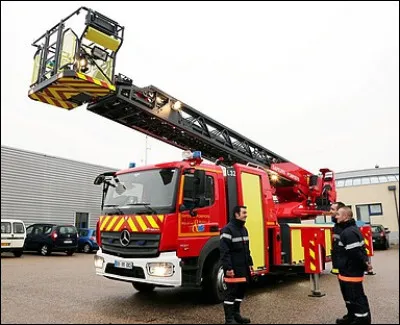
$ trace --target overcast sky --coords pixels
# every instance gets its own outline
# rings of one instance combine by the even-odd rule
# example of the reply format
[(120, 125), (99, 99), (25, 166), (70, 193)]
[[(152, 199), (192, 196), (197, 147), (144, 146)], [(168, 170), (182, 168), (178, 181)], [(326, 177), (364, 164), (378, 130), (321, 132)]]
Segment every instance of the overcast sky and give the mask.
[[(90, 7), (117, 21), (126, 28), (124, 43), (117, 57), (116, 73), (122, 73), (133, 79), (137, 86), (154, 85), (254, 141), (314, 173), (324, 166), (339, 171), (372, 168), (378, 163), (381, 167), (399, 166), (399, 2), (244, 2), (221, 3), (215, 2), (51, 2), (1, 2), (1, 144), (47, 154), (115, 168), (126, 168), (131, 160), (140, 165), (144, 164), (145, 150), (145, 135), (87, 111), (85, 106), (69, 111), (30, 100), (27, 95), (31, 78), (34, 50), (31, 43), (60, 20), (82, 5)], [(151, 138), (148, 154), (148, 164), (181, 159), (181, 151)]]

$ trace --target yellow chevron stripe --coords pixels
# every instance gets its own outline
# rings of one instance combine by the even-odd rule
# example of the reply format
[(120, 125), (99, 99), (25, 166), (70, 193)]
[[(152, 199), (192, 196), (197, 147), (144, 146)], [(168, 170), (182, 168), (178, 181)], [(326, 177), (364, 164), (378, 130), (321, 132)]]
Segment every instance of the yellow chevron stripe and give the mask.
[(370, 251), (367, 247), (366, 250), (367, 255), (370, 255)]
[(315, 246), (315, 242), (312, 240), (311, 239), (310, 244), (313, 246)]
[(106, 229), (106, 231), (110, 231), (117, 220), (117, 218), (118, 217), (114, 216), (109, 224)]
[(311, 271), (315, 271), (316, 269), (316, 267), (314, 263), (310, 262), (310, 267)]
[(104, 219), (104, 220), (101, 225), (100, 230), (103, 231), (105, 227), (105, 226), (110, 218), (111, 218), (110, 216), (106, 216)]
[(142, 218), (142, 217), (138, 215), (137, 217), (136, 215), (136, 220), (137, 220), (139, 224), (142, 229), (142, 231), (146, 231), (147, 229), (147, 227)]
[(138, 230), (137, 228), (133, 222), (131, 218), (129, 218), (128, 221), (128, 223), (131, 228), (133, 232), (137, 232)]
[(158, 215), (158, 218), (162, 223), (164, 219), (164, 215)]
[(154, 220), (153, 216), (149, 215), (150, 216), (146, 216), (147, 219), (152, 227), (156, 229), (159, 229), (159, 227), (155, 220)]
[(124, 218), (121, 218), (118, 224), (115, 226), (114, 231), (119, 231), (120, 229), (120, 228), (124, 222)]
[(313, 260), (314, 258), (315, 260), (315, 252), (311, 249), (309, 249), (309, 254)]

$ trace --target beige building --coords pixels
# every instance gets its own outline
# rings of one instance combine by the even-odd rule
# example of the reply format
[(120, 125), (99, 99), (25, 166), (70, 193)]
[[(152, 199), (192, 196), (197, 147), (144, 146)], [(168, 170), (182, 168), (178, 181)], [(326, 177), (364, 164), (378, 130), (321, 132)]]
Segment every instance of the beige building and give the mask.
[(363, 170), (336, 173), (337, 200), (342, 202), (351, 207), (356, 220), (372, 224), (380, 224), (388, 228), (391, 232), (389, 236), (391, 245), (399, 243), (399, 182), (399, 167), (391, 168), (378, 168)]

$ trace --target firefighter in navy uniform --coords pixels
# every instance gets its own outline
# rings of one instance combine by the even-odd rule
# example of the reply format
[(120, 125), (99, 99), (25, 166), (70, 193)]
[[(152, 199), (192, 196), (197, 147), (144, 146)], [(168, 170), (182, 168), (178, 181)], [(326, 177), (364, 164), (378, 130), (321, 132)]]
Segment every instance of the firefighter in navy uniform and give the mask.
[(337, 259), (339, 274), (338, 276), (343, 296), (349, 313), (342, 318), (336, 320), (336, 324), (371, 324), (371, 316), (368, 299), (364, 292), (363, 286), (364, 272), (372, 269), (366, 251), (363, 237), (353, 218), (352, 210), (348, 207), (343, 207), (338, 210), (336, 218), (338, 223), (342, 228), (340, 235), (339, 248)]
[(342, 229), (341, 225), (336, 222), (336, 215), (339, 209), (346, 206), (343, 202), (336, 202), (331, 205), (330, 212), (331, 217), (332, 215), (332, 222), (334, 223), (333, 232), (332, 249), (331, 254), (332, 266), (331, 273), (336, 275), (340, 272), (338, 272), (337, 263), (337, 259), (339, 248), (339, 244), (340, 234), (343, 228)]
[(251, 273), (253, 270), (253, 263), (250, 252), (248, 232), (244, 225), (247, 217), (247, 210), (245, 206), (236, 206), (233, 211), (233, 215), (229, 223), (221, 230), (220, 241), (220, 257), (224, 272), (224, 278), (227, 288), (224, 301), (225, 321), (226, 324), (245, 324), (250, 323), (250, 319), (246, 317), (241, 316), (240, 311), (240, 305), (244, 297), (247, 285), (250, 280)]

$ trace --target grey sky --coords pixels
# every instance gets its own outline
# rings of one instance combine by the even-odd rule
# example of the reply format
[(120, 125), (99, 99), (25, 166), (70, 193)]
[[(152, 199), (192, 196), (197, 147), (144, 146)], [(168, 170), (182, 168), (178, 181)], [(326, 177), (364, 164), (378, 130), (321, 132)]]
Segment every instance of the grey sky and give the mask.
[[(133, 79), (137, 86), (154, 85), (258, 143), (312, 172), (317, 172), (319, 168), (328, 167), (338, 171), (371, 168), (377, 163), (382, 167), (399, 165), (399, 3), (382, 2), (305, 2), (295, 3), (273, 2), (220, 3), (208, 2), (179, 3), (153, 2), (63, 2), (48, 4), (41, 2), (2, 2), (1, 7), (1, 144), (111, 167), (126, 168), (131, 160), (143, 165), (145, 148), (145, 136), (137, 132), (89, 112), (83, 107), (70, 111), (32, 101), (27, 96), (31, 76), (34, 50), (31, 43), (60, 20), (83, 4), (110, 17), (126, 27), (124, 43), (117, 58), (116, 73), (122, 73)], [(151, 138), (148, 164), (181, 159), (181, 151)]]

